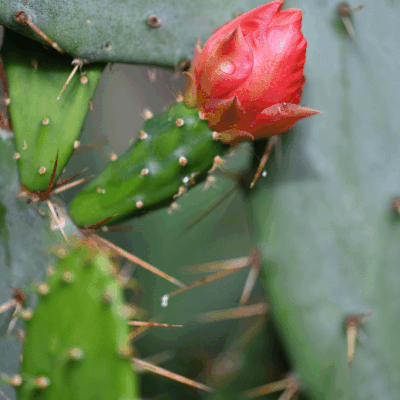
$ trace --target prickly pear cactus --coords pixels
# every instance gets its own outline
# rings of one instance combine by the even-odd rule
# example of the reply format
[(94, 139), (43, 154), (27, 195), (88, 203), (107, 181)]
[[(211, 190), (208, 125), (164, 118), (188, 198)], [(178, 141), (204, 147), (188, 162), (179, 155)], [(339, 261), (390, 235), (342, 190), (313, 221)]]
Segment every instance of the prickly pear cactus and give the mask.
[[(363, 1), (364, 9), (351, 15), (356, 40), (351, 40), (338, 14), (336, 2), (307, 1), (290, 3), (304, 10), (304, 34), (309, 44), (306, 67), (307, 85), (303, 101), (317, 105), (323, 113), (320, 118), (303, 122), (284, 137), (282, 161), (279, 169), (270, 163), (266, 185), (259, 185), (250, 198), (259, 246), (264, 259), (265, 280), (271, 300), (273, 317), (278, 323), (296, 373), (310, 399), (363, 399), (398, 399), (400, 390), (399, 364), (400, 348), (391, 340), (400, 327), (397, 315), (400, 304), (398, 295), (400, 244), (399, 216), (390, 204), (399, 193), (400, 176), (398, 162), (400, 152), (398, 127), (400, 123), (397, 107), (400, 101), (398, 76), (400, 53), (395, 41), (398, 34), (399, 3)], [(352, 366), (346, 349), (358, 332)]]
[[(14, 316), (11, 310), (6, 312), (1, 315), (1, 349), (7, 349), (7, 353), (2, 351), (2, 362), (0, 370), (1, 372), (0, 378), (6, 378), (3, 372), (10, 374), (20, 372), (22, 377), (22, 385), (18, 386), (18, 398), (31, 398), (31, 396), (42, 396), (52, 398), (68, 398), (70, 394), (68, 390), (64, 390), (64, 378), (71, 379), (66, 386), (75, 386), (77, 394), (80, 390), (81, 385), (86, 385), (82, 392), (82, 396), (89, 396), (88, 391), (88, 386), (86, 376), (91, 374), (90, 363), (89, 361), (81, 372), (80, 366), (86, 359), (78, 360), (83, 354), (81, 351), (85, 344), (81, 340), (75, 341), (75, 344), (71, 343), (65, 338), (65, 348), (60, 350), (62, 354), (52, 355), (42, 360), (37, 362), (39, 354), (46, 351), (43, 345), (42, 336), (38, 336), (38, 326), (42, 326), (47, 321), (44, 310), (47, 299), (45, 292), (47, 292), (47, 285), (41, 285), (38, 290), (42, 292), (39, 306), (35, 308), (35, 303), (32, 304), (34, 313), (32, 318), (25, 327), (21, 320), (18, 321), (15, 329), (7, 337), (7, 331), (9, 326), (10, 320)], [(166, 178), (166, 192), (161, 194), (162, 198), (169, 202), (174, 194), (178, 194), (180, 190), (180, 186), (187, 184), (186, 177), (190, 179), (190, 186), (195, 180), (198, 184), (206, 175), (207, 170), (212, 167), (216, 155), (225, 152), (227, 147), (214, 140), (212, 131), (206, 125), (204, 121), (200, 120), (197, 110), (189, 110), (181, 103), (172, 107), (171, 115), (167, 119), (168, 111), (159, 118), (164, 122), (168, 123), (166, 131), (172, 136), (176, 136), (176, 140), (170, 143), (166, 140), (166, 136), (162, 137), (165, 133), (162, 128), (157, 130), (155, 128), (154, 122), (157, 118), (148, 121), (149, 124), (153, 123), (153, 128), (147, 130), (155, 137), (147, 142), (152, 145), (150, 155), (151, 160), (158, 160), (166, 169), (168, 173)], [(201, 376), (204, 370), (204, 365), (197, 361), (199, 348), (204, 350), (205, 355), (207, 352), (208, 342), (217, 342), (220, 349), (224, 347), (225, 342), (219, 340), (221, 333), (220, 326), (203, 329), (199, 329), (189, 325), (185, 333), (180, 335), (173, 332), (168, 332), (168, 335), (161, 333), (161, 337), (164, 337), (163, 343), (168, 350), (175, 351), (174, 347), (176, 344), (176, 352), (180, 354), (180, 350), (188, 349), (181, 352), (186, 357), (174, 356), (173, 364), (168, 367), (173, 371), (184, 376), (204, 382), (205, 378)], [(30, 193), (24, 192), (25, 198), (17, 199), (21, 189), (18, 183), (16, 169), (17, 163), (21, 157), (17, 157), (18, 152), (10, 144), (4, 151), (6, 155), (5, 160), (12, 165), (13, 190), (6, 193), (5, 198), (12, 207), (23, 207), (29, 214), (34, 216), (39, 221), (47, 222), (49, 227), (58, 234), (58, 240), (61, 244), (64, 240), (70, 241), (70, 232), (64, 224), (68, 221), (70, 223), (65, 210), (61, 205), (57, 206), (55, 212), (66, 234), (65, 240), (60, 234), (60, 230), (53, 218), (48, 216), (50, 212), (45, 202), (37, 202), (37, 199), (31, 197)], [(22, 277), (17, 286), (22, 286), (28, 293), (31, 289), (31, 285), (26, 285), (26, 281), (43, 282), (43, 276), (45, 269), (50, 263), (46, 256), (51, 255), (52, 243), (47, 246), (38, 246), (31, 248), (28, 245), (25, 252), (21, 250), (26, 243), (22, 239), (31, 237), (40, 241), (43, 239), (41, 230), (37, 229), (36, 225), (29, 226), (30, 220), (26, 218), (26, 214), (21, 214), (22, 222), (18, 218), (18, 223), (14, 223), (15, 230), (11, 230), (14, 234), (13, 238), (15, 242), (14, 247), (19, 250), (19, 257), (29, 257), (35, 260), (38, 256), (44, 254), (46, 259), (41, 264), (35, 263), (36, 269), (31, 271), (27, 266), (32, 266), (29, 262), (19, 264), (19, 272)], [(191, 320), (196, 318), (195, 313), (209, 311), (209, 305), (217, 307), (235, 308), (243, 285), (243, 277), (247, 271), (240, 273), (235, 274), (229, 282), (231, 287), (233, 281), (238, 289), (237, 293), (233, 294), (220, 296), (223, 290), (217, 290), (214, 296), (206, 295), (208, 299), (207, 303), (203, 305), (201, 309), (196, 308), (202, 301), (197, 301), (205, 296), (203, 291), (195, 293), (195, 295), (190, 297), (190, 301), (191, 305), (185, 309), (186, 321), (187, 323), (187, 316), (191, 314)], [(145, 395), (152, 390), (156, 391), (155, 396), (160, 389), (172, 393), (176, 393), (178, 398), (185, 397), (185, 393), (188, 392), (196, 398), (204, 398), (204, 393), (194, 389), (188, 389), (180, 383), (173, 384), (165, 378), (166, 382), (161, 385), (159, 383), (160, 378), (156, 377), (149, 380), (147, 377), (143, 379), (147, 388), (144, 391)], [(169, 282), (166, 288), (159, 284), (159, 280), (153, 283), (147, 284), (146, 279), (143, 279), (144, 290), (148, 298), (147, 303), (154, 304), (156, 301), (161, 308), (161, 301), (156, 297), (171, 291), (171, 285)], [(156, 344), (159, 342), (156, 335), (154, 334), (149, 337), (150, 341), (140, 347), (140, 354), (147, 356), (152, 356), (161, 346)], [(110, 238), (114, 242), (131, 250), (137, 252), (137, 247), (133, 250), (129, 247), (134, 243), (138, 243), (137, 237), (131, 237), (127, 234), (119, 238), (118, 237)], [(17, 342), (17, 334), (23, 336), (24, 331), (28, 340), (25, 343), (25, 349), (24, 364), (20, 367), (23, 369), (18, 368), (17, 364), (19, 357), (20, 343)], [(181, 302), (185, 302), (187, 298), (184, 294), (175, 304), (175, 308), (169, 307), (169, 313), (164, 313), (164, 316), (171, 317), (169, 322), (174, 322), (172, 316), (179, 317), (182, 313), (178, 310), (182, 309)], [(167, 262), (163, 260), (164, 249), (158, 253), (157, 260), (161, 256), (161, 269), (168, 270), (172, 273), (176, 273), (176, 262), (171, 260)], [(17, 281), (11, 279), (7, 270), (0, 270), (7, 278), (4, 282), (4, 288), (2, 300), (5, 302), (10, 301), (11, 295), (8, 290), (7, 283)], [(115, 346), (112, 346), (112, 339), (109, 343), (105, 356), (109, 357), (103, 362), (110, 366), (114, 364), (115, 358)], [(29, 103), (32, 93), (24, 99), (27, 101), (26, 120), (35, 120), (37, 111)], [(239, 231), (237, 235), (235, 250), (244, 252), (244, 254), (248, 254), (249, 243), (247, 242), (242, 248), (237, 244), (243, 240), (243, 232)], [(215, 243), (217, 243), (217, 237), (225, 238), (230, 230), (228, 226), (222, 235), (220, 230), (215, 230), (216, 221), (211, 221), (210, 229), (215, 231)], [(79, 295), (70, 296), (75, 300), (80, 297), (84, 297), (90, 295), (90, 291), (88, 285), (79, 285)], [(158, 209), (161, 197), (157, 197), (156, 186), (152, 188), (148, 188), (147, 192), (152, 198), (153, 202)], [(75, 301), (74, 309), (63, 316), (70, 316), (72, 312), (79, 322), (82, 304)], [(87, 342), (85, 334), (86, 325), (81, 323), (75, 332), (76, 337)], [(104, 393), (110, 398), (118, 398), (118, 391), (120, 386), (112, 384), (109, 392)], [(153, 241), (157, 252), (158, 246), (155, 240), (153, 233), (149, 232), (149, 236), (144, 236), (140, 239), (146, 244), (142, 250), (146, 249), (147, 241)], [(161, 209), (157, 217), (161, 215), (168, 218), (164, 220), (166, 228), (171, 222), (170, 215), (166, 213), (166, 209)], [(42, 187), (34, 186), (31, 191), (46, 189), (52, 174), (50, 173)], [(183, 229), (187, 226), (188, 214), (181, 214), (181, 225)], [(57, 375), (58, 364), (66, 366), (66, 375)], [(193, 251), (188, 262), (193, 263), (205, 260), (194, 256)], [(170, 159), (161, 156), (168, 150), (169, 146), (174, 155)], [(136, 153), (138, 157), (145, 160), (148, 155), (142, 149)], [(190, 211), (189, 215), (197, 214), (199, 210), (196, 206), (191, 210), (191, 206), (187, 205), (187, 211)], [(56, 98), (65, 82), (60, 80), (56, 91), (53, 87)], [(204, 226), (199, 230), (192, 230), (195, 236), (206, 238), (202, 233)], [(1, 384), (6, 383), (11, 381), (16, 386), (21, 382), (14, 376), (15, 379), (0, 381)], [(49, 193), (48, 203), (58, 203), (53, 193)], [(192, 335), (197, 332), (205, 333), (200, 348), (198, 335)], [(135, 397), (139, 395), (128, 388), (125, 393), (127, 398), (131, 395)], [(2, 221), (2, 227), (6, 226), (11, 233), (9, 218)], [(227, 257), (219, 251), (211, 256), (211, 260), (220, 257)], [(116, 377), (120, 371), (125, 369), (119, 368), (110, 372), (111, 377)], [(176, 250), (176, 254), (183, 251), (187, 251), (191, 248), (185, 244), (183, 248)], [(232, 325), (226, 324), (224, 328), (225, 335), (228, 335)], [(98, 323), (102, 320), (107, 320), (107, 317), (96, 318), (94, 326), (98, 327)], [(35, 162), (42, 159), (34, 157), (32, 158), (26, 157), (27, 162)], [(14, 112), (11, 116), (12, 122), (16, 118), (20, 118), (20, 113)], [(142, 252), (143, 258), (149, 259), (150, 249), (147, 254)], [(59, 312), (70, 301), (66, 301), (63, 305), (58, 307)], [(9, 397), (13, 397), (7, 387), (4, 390)], [(210, 201), (216, 197), (215, 191), (210, 194)], [(185, 147), (179, 145), (177, 140), (183, 140)], [(60, 182), (55, 175), (54, 180), (55, 186)], [(48, 283), (50, 290), (54, 282), (50, 279)], [(220, 281), (218, 286), (223, 288), (226, 283)], [(36, 186), (36, 177), (32, 174), (31, 178)], [(198, 250), (200, 242), (197, 239), (195, 249)], [(49, 340), (54, 331), (49, 330), (48, 333)], [(194, 370), (190, 367), (194, 363), (198, 363)], [(24, 66), (24, 57), (21, 56), (21, 65)], [(71, 331), (65, 330), (63, 333), (72, 335)], [(50, 159), (49, 166), (54, 164), (54, 159)], [(199, 190), (201, 194), (201, 188), (198, 188), (197, 195), (200, 199)], [(65, 156), (63, 163), (65, 164), (69, 156)], [(60, 393), (54, 394), (54, 390), (58, 388)], [(82, 232), (77, 231), (76, 234), (82, 237)], [(18, 60), (16, 61), (15, 68), (19, 68)], [(174, 114), (177, 110), (183, 114), (178, 115)], [(104, 343), (100, 343), (96, 348), (101, 348)], [(97, 359), (105, 354), (96, 354)], [(195, 280), (196, 278), (191, 277), (184, 280)], [(56, 131), (57, 141), (61, 138)], [(70, 173), (70, 166), (67, 166), (67, 173)], [(9, 213), (6, 209), (5, 216), (9, 217)], [(176, 227), (176, 235), (181, 228)], [(172, 337), (170, 341), (165, 340), (166, 337)], [(6, 243), (4, 254), (8, 251)], [(207, 386), (206, 391), (214, 389)], [(222, 247), (230, 247), (225, 244), (221, 244)], [(83, 374), (74, 374), (75, 370)], [(78, 130), (82, 128), (83, 120), (81, 120), (81, 125)], [(219, 190), (226, 189), (220, 185)], [(185, 340), (179, 341), (183, 336), (185, 336)], [(263, 308), (261, 317), (266, 311)], [(49, 71), (50, 76), (53, 71), (51, 68)], [(49, 365), (57, 365), (53, 369)], [(158, 244), (165, 243), (162, 239)], [(89, 319), (88, 323), (93, 322), (93, 319)], [(192, 125), (192, 131), (187, 128)], [(146, 166), (140, 168), (140, 173)], [(197, 137), (193, 133), (201, 134)], [(33, 361), (29, 356), (33, 354)], [(228, 243), (233, 244), (230, 238)], [(25, 318), (30, 316), (24, 313)], [(27, 84), (27, 79), (23, 85), (21, 87)], [(62, 352), (66, 349), (68, 354)], [(79, 397), (75, 392), (74, 397)], [(51, 167), (45, 169), (51, 171)], [(25, 222), (29, 224), (25, 228)], [(18, 231), (25, 233), (20, 235)], [(179, 239), (175, 240), (179, 245)], [(197, 383), (193, 381), (195, 388)], [(133, 390), (137, 390), (137, 384)], [(40, 148), (44, 151), (45, 146)], [(50, 291), (49, 294), (53, 293), (56, 291)], [(52, 50), (45, 50), (51, 52), (55, 52)], [(15, 88), (14, 83), (19, 81), (12, 81)], [(115, 335), (119, 332), (113, 331)], [(35, 145), (31, 147), (35, 150)], [(206, 293), (211, 293), (208, 289)], [(94, 329), (89, 329), (92, 333)], [(84, 352), (85, 357), (88, 353)], [(21, 151), (24, 151), (24, 145)], [(154, 290), (157, 285), (157, 291)], [(114, 322), (111, 319), (110, 324)], [(140, 145), (141, 141), (136, 144)], [(71, 377), (70, 371), (73, 372)], [(53, 58), (57, 59), (57, 55)], [(157, 145), (153, 144), (157, 141)], [(8, 174), (5, 178), (9, 178)], [(124, 360), (126, 366), (127, 361)], [(40, 363), (43, 361), (45, 365)], [(129, 369), (130, 373), (134, 373)], [(95, 397), (99, 397), (97, 393)], [(165, 235), (163, 232), (161, 236)], [(162, 182), (162, 180), (156, 182)], [(88, 358), (86, 360), (92, 360)]]
[(207, 172), (213, 165), (215, 157), (222, 155), (229, 147), (214, 139), (213, 132), (208, 126), (206, 122), (200, 119), (198, 111), (188, 107), (181, 101), (176, 103), (161, 114), (151, 118), (143, 125), (143, 129), (139, 133), (139, 138), (124, 155), (109, 164), (107, 168), (84, 188), (73, 200), (70, 206), (70, 214), (75, 222), (80, 226), (86, 226), (116, 216), (110, 222), (120, 219), (132, 213), (141, 214), (146, 211), (172, 202), (173, 198), (182, 195), (189, 188), (205, 178)]
[(21, 370), (22, 383), (17, 389), (20, 400), (37, 398), (44, 399), (136, 399), (138, 392), (138, 383), (131, 366), (129, 357), (132, 353), (128, 339), (128, 308), (124, 305), (123, 294), (115, 279), (116, 270), (108, 255), (99, 249), (92, 243), (83, 243), (61, 260), (55, 269), (51, 269), (47, 281), (36, 285), (40, 300), (32, 316), (26, 323), (27, 334), (25, 342)]
[[(157, 319), (184, 327), (164, 331), (137, 328), (132, 336), (139, 354), (164, 365), (165, 369), (152, 365), (150, 371), (164, 372), (164, 378), (144, 376), (141, 380), (142, 398), (205, 399), (219, 399), (252, 398), (280, 389), (287, 400), (300, 390), (306, 399), (397, 400), (399, 391), (398, 350), (391, 337), (398, 327), (398, 216), (390, 206), (399, 186), (396, 105), (400, 102), (396, 68), (400, 57), (394, 40), (398, 35), (398, 4), (367, 1), (358, 15), (346, 10), (339, 18), (336, 2), (310, 0), (297, 4), (304, 12), (303, 32), (308, 42), (306, 81), (302, 103), (315, 105), (324, 113), (319, 118), (302, 122), (283, 137), (283, 151), (280, 166), (269, 162), (267, 179), (259, 181), (247, 199), (240, 190), (243, 180), (216, 179), (206, 192), (200, 184), (180, 197), (170, 213), (160, 207), (186, 191), (193, 178), (198, 183), (225, 148), (213, 140), (212, 131), (200, 120), (196, 110), (188, 110), (181, 102), (146, 122), (131, 150), (114, 161), (72, 201), (69, 213), (80, 227), (126, 217), (119, 233), (101, 231), (116, 247), (121, 246), (185, 283), (196, 280), (181, 270), (187, 265), (226, 259), (222, 262), (198, 266), (202, 279), (179, 289), (138, 267), (135, 275), (143, 286), (143, 306)], [(41, 299), (27, 324), (25, 349), (18, 391), (19, 398), (137, 398), (137, 382), (126, 357), (127, 325), (121, 314), (122, 292), (108, 272), (112, 264), (107, 255), (92, 248), (71, 251), (45, 283), (34, 287)], [(218, 2), (192, 2), (183, 10), (181, 2), (147, 2), (130, 8), (117, 2), (111, 14), (108, 3), (69, 2), (0, 1), (0, 18), (7, 26), (88, 61), (134, 62), (172, 67), (191, 55), (197, 37), (207, 38), (212, 30), (247, 8), (248, 3)], [(5, 263), (0, 281), (2, 297), (15, 282), (42, 282), (52, 242), (46, 238), (56, 232), (61, 243), (60, 229), (41, 203), (28, 204), (17, 198), (19, 189), (16, 172), (16, 153), (9, 141), (1, 149), (0, 206), (1, 256)], [(53, 143), (38, 142), (42, 152), (22, 160), (35, 168), (20, 170), (31, 190), (46, 190), (62, 135)], [(243, 289), (260, 271), (251, 258), (228, 260), (248, 253), (253, 243), (251, 226), (246, 219), (246, 202), (254, 220), (257, 243), (261, 251), (268, 296), (256, 289), (257, 297), (243, 300)], [(0, 371), (14, 373), (19, 354), (15, 336), (5, 337), (12, 313), (2, 315), (0, 350), (11, 348), (1, 360)], [(30, 103), (37, 90), (26, 90), (27, 111), (11, 112), (12, 119), (41, 122), (40, 129), (49, 128)], [(28, 86), (35, 76), (25, 60), (29, 50), (15, 57), (15, 72), (22, 66), (30, 73), (14, 80)], [(83, 124), (83, 116), (73, 129), (60, 165), (64, 166)], [(246, 346), (268, 312), (271, 323), (254, 346)], [(113, 130), (108, 137), (127, 147), (134, 131), (128, 122), (126, 142)], [(47, 160), (45, 177), (35, 175), (41, 160)], [(273, 351), (282, 340), (290, 358)], [(51, 90), (56, 99), (66, 79), (60, 80)], [(60, 203), (56, 213), (69, 223), (67, 213)], [(82, 140), (90, 142), (98, 132), (84, 133)], [(223, 265), (221, 281), (211, 274)], [(92, 235), (97, 226), (75, 233)], [(85, 93), (82, 104), (86, 107), (91, 94)], [(66, 168), (78, 168), (76, 158)], [(90, 155), (85, 157), (83, 167), (89, 166)], [(35, 131), (28, 122), (22, 130)], [(16, 141), (25, 147), (16, 131)], [(238, 163), (234, 156), (227, 162)], [(96, 171), (97, 160), (90, 165)]]

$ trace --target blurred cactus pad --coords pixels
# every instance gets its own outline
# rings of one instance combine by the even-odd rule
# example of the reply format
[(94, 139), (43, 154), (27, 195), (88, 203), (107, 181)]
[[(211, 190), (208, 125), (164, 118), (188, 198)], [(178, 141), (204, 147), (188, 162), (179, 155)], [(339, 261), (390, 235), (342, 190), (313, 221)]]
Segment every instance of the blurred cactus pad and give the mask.
[[(350, 38), (337, 12), (337, 1), (296, 1), (289, 6), (303, 8), (303, 31), (308, 43), (305, 73), (307, 80), (302, 102), (323, 111), (321, 115), (298, 124), (283, 137), (283, 151), (280, 168), (270, 163), (267, 180), (257, 186), (250, 197), (259, 248), (263, 257), (267, 288), (271, 298), (273, 315), (279, 326), (295, 370), (299, 375), (306, 393), (313, 399), (371, 400), (382, 399), (398, 400), (400, 391), (400, 347), (394, 339), (400, 329), (400, 298), (398, 294), (400, 282), (400, 216), (392, 207), (392, 202), (400, 193), (400, 115), (397, 108), (400, 103), (400, 48), (397, 43), (400, 32), (400, 2), (363, 1), (364, 8), (350, 16), (357, 40)], [(346, 318), (368, 312), (372, 313), (359, 327), (353, 364), (350, 370), (346, 367)]]

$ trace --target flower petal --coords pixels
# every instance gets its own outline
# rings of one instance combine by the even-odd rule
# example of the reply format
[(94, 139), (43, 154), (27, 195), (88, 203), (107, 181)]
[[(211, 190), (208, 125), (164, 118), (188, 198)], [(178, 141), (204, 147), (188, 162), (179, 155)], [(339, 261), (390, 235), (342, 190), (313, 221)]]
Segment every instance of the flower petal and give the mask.
[(241, 121), (237, 124), (237, 128), (241, 130), (246, 130), (252, 133), (256, 139), (274, 136), (275, 135), (287, 131), (297, 120), (321, 113), (321, 112), (310, 108), (288, 103), (279, 103), (281, 104), (276, 104), (265, 109), (250, 121)]
[(213, 51), (215, 44), (228, 35), (236, 28), (240, 25), (243, 31), (243, 35), (246, 36), (252, 29), (258, 29), (254, 22), (255, 20), (259, 25), (263, 25), (267, 26), (274, 17), (281, 9), (284, 3), (284, 0), (278, 0), (266, 4), (249, 11), (228, 22), (224, 25), (216, 30), (213, 34), (207, 41), (204, 46), (202, 59), (207, 59)]
[[(243, 32), (245, 36), (249, 33), (247, 29), (251, 28), (258, 29), (256, 22), (260, 23), (258, 24), (268, 25), (271, 21), (281, 9), (284, 3), (284, 0), (277, 0), (258, 7), (254, 9), (242, 14), (236, 18), (217, 29), (211, 37), (210, 39), (219, 39), (227, 35), (239, 25), (246, 30)], [(212, 44), (207, 42), (207, 46), (210, 46)]]
[(224, 98), (241, 85), (248, 78), (252, 71), (253, 63), (253, 55), (251, 50), (244, 38), (240, 27), (238, 27), (215, 46), (213, 52), (208, 59), (205, 67), (198, 76), (197, 89), (199, 93), (198, 100), (200, 104), (215, 98)]
[(296, 28), (300, 30), (301, 28), (302, 18), (302, 14), (300, 10), (296, 9), (286, 9), (288, 10), (283, 10), (278, 13), (274, 15), (274, 17), (269, 23), (269, 28), (275, 27), (278, 26), (286, 26), (289, 24), (295, 25)]
[[(251, 45), (258, 47), (253, 49), (254, 60), (253, 71), (249, 79), (239, 88), (235, 92), (244, 107), (253, 112), (259, 112), (267, 106), (284, 102), (299, 102), (304, 81), (303, 74), (307, 43), (298, 27), (301, 22), (301, 11), (295, 10), (290, 17), (295, 23), (284, 26), (275, 26), (267, 30), (265, 37), (260, 40), (252, 40)], [(289, 16), (288, 12), (285, 16)]]

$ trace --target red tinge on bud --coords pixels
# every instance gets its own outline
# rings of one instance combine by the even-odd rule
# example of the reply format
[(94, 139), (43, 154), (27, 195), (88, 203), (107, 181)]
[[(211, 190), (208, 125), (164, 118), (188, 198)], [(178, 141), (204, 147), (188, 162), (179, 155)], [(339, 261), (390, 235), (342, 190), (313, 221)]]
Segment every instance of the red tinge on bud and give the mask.
[(202, 113), (212, 129), (219, 132), (219, 139), (232, 144), (245, 140), (269, 137), (283, 132), (288, 129), (299, 119), (314, 115), (320, 112), (299, 105), (305, 79), (303, 75), (307, 43), (301, 31), (302, 12), (296, 9), (281, 10), (284, 0), (277, 0), (245, 13), (216, 30), (201, 50), (199, 44), (196, 48), (191, 68), (187, 74), (188, 80), (185, 97), (186, 104), (191, 107), (197, 107)]

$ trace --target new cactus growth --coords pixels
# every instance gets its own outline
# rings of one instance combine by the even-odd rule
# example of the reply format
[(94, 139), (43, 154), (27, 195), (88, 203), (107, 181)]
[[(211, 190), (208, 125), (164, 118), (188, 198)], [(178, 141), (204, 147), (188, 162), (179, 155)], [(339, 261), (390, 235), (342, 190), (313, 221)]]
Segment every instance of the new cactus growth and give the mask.
[(74, 400), (83, 399), (118, 399), (135, 400), (138, 394), (138, 382), (129, 359), (132, 353), (128, 340), (128, 307), (124, 303), (122, 290), (115, 278), (116, 268), (106, 252), (98, 248), (92, 243), (79, 243), (66, 257), (60, 260), (56, 268), (49, 268), (47, 281), (36, 285), (40, 297), (37, 308), (26, 322), (27, 333), (24, 347), (21, 374), (22, 382), (17, 388), (19, 400), (46, 399)]
[(111, 162), (104, 171), (87, 185), (73, 200), (70, 206), (70, 214), (78, 226), (87, 226), (115, 216), (111, 221), (133, 214), (140, 215), (144, 212), (170, 203), (173, 199), (204, 179), (208, 171), (213, 165), (214, 159), (224, 153), (229, 147), (216, 140), (213, 130), (209, 128), (206, 122), (201, 119), (197, 110), (189, 108), (182, 102), (177, 102), (161, 114), (147, 120), (139, 133), (138, 138), (128, 151), (116, 160)]
[(15, 157), (18, 161), (20, 181), (23, 186), (31, 191), (44, 191), (48, 187), (58, 153), (57, 168), (55, 178), (59, 177), (74, 149), (79, 143), (78, 139), (92, 98), (104, 66), (100, 65), (83, 66), (82, 75), (76, 74), (71, 80), (58, 100), (57, 99), (72, 70), (70, 57), (59, 54), (54, 50), (46, 48), (41, 44), (6, 29), (2, 52), (2, 56), (6, 72), (9, 91), (9, 109), (14, 132), (17, 151)]

